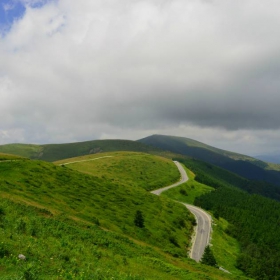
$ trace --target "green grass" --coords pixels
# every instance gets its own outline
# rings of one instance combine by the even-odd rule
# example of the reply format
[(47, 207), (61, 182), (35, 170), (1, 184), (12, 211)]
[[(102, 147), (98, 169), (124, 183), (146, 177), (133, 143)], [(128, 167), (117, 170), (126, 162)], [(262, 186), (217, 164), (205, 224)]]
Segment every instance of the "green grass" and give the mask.
[[(139, 186), (127, 186), (109, 181), (105, 178), (101, 178), (81, 173), (71, 169), (40, 161), (19, 160), (0, 163), (0, 241), (0, 279), (160, 279), (228, 279), (233, 278), (215, 269), (200, 265), (187, 258), (187, 249), (190, 244), (193, 219), (185, 207), (167, 198), (154, 196)], [(137, 228), (134, 224), (134, 218), (137, 210), (142, 211), (146, 228)], [(18, 254), (24, 254), (27, 258), (26, 262), (17, 259)]]
[(100, 154), (108, 152), (123, 151), (130, 151), (147, 153), (157, 155), (168, 158), (172, 158), (176, 157), (180, 158), (184, 158), (184, 156), (175, 154), (171, 152), (159, 149), (155, 147), (144, 144), (136, 141), (126, 140), (92, 140), (94, 141), (76, 142), (72, 143), (56, 144), (37, 145), (27, 144), (12, 144), (0, 145), (0, 153), (7, 153), (16, 155), (21, 156), (32, 159), (38, 159), (51, 162), (69, 158), (96, 154)]
[[(214, 217), (212, 213), (211, 215), (214, 220), (212, 236), (211, 237), (211, 244), (213, 245), (211, 248), (219, 266), (220, 266), (231, 272), (233, 275), (238, 276), (243, 275), (243, 273), (235, 267), (236, 260), (240, 252), (240, 248), (239, 244), (237, 240), (229, 236), (226, 232), (228, 226), (228, 222), (221, 218), (217, 220)], [(166, 191), (162, 193), (162, 195), (173, 199), (179, 201), (191, 204), (195, 204), (194, 203), (195, 198), (214, 190), (214, 188), (208, 186), (195, 181), (195, 174), (191, 171), (185, 167), (184, 167), (189, 177), (189, 181), (180, 186)]]
[[(222, 274), (212, 269), (202, 267), (189, 260), (180, 260), (157, 250), (151, 246), (140, 244), (122, 235), (109, 231), (105, 231), (96, 226), (70, 220), (63, 215), (54, 216), (47, 210), (12, 202), (7, 199), (1, 199), (0, 204), (1, 213), (0, 226), (0, 279), (7, 279), (132, 279), (223, 279)], [(19, 260), (18, 254), (26, 255), (26, 261)]]
[(23, 158), (15, 155), (10, 154), (0, 153), (0, 164), (1, 162), (1, 161), (14, 160), (22, 159)]
[(217, 219), (213, 217), (213, 229), (211, 241), (212, 246), (211, 248), (216, 259), (218, 264), (222, 267), (230, 272), (235, 275), (243, 275), (243, 273), (235, 267), (237, 258), (240, 253), (240, 246), (238, 241), (226, 233), (229, 223), (225, 219), (221, 218)]
[(210, 192), (215, 189), (199, 182), (195, 181), (195, 174), (191, 171), (185, 167), (184, 167), (186, 171), (189, 178), (189, 180), (185, 183), (175, 188), (170, 189), (162, 193), (162, 196), (168, 197), (173, 199), (177, 201), (180, 201), (185, 203), (194, 204), (195, 197), (199, 197), (199, 196), (208, 192)]
[[(55, 164), (61, 164), (69, 162), (82, 161), (65, 165), (68, 168), (104, 179), (115, 184), (131, 187), (140, 187), (148, 191), (172, 184), (180, 179), (180, 174), (174, 163), (170, 160), (165, 158), (147, 154), (130, 152), (118, 152), (116, 153), (106, 153), (69, 159), (57, 162)], [(92, 160), (96, 158), (98, 160)]]
[(0, 145), (0, 153), (3, 153), (17, 155), (22, 157), (31, 158), (38, 158), (42, 150), (42, 148), (40, 145), (26, 144), (7, 144), (5, 145)]
[(101, 153), (105, 152), (124, 151), (132, 151), (149, 153), (160, 154), (171, 157), (170, 152), (165, 152), (157, 148), (141, 143), (135, 141), (125, 140), (92, 140), (94, 141), (77, 142), (73, 143), (57, 144), (35, 145), (29, 144), (14, 144), (0, 145), (0, 153), (6, 153), (13, 154), (25, 157), (32, 159), (38, 159), (47, 161), (51, 162), (69, 158), (93, 154)]

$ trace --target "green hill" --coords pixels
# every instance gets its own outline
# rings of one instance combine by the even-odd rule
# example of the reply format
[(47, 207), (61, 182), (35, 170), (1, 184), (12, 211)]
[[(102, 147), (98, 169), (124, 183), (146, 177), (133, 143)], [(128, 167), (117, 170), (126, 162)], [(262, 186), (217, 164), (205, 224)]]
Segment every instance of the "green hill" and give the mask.
[(191, 157), (210, 163), (237, 174), (250, 180), (265, 181), (280, 186), (280, 165), (273, 165), (247, 156), (218, 149), (190, 139), (181, 137), (158, 135), (154, 135), (143, 139), (140, 139), (139, 142), (156, 147), (160, 149), (169, 151)]
[(22, 157), (11, 154), (0, 153), (0, 162), (2, 161), (6, 161), (15, 160), (22, 159)]
[[(0, 200), (0, 279), (144, 279), (220, 279), (229, 279), (234, 278), (214, 269), (200, 265), (187, 258), (187, 249), (190, 245), (190, 241), (194, 220), (185, 207), (167, 198), (154, 196), (139, 186), (130, 186), (117, 182), (113, 182), (105, 178), (84, 174), (68, 168), (41, 161), (22, 159), (11, 161), (1, 161), (0, 166)], [(144, 228), (136, 226), (135, 219), (137, 210), (141, 212), (144, 219)], [(154, 165), (166, 163), (160, 161), (157, 157), (149, 156)], [(25, 261), (18, 258), (19, 253), (27, 257)], [(147, 160), (144, 154), (142, 160)]]
[(74, 158), (59, 161), (54, 163), (61, 165), (64, 165), (69, 168), (94, 176), (105, 179), (116, 184), (131, 187), (140, 187), (148, 191), (172, 184), (180, 179), (180, 174), (177, 167), (175, 165), (170, 159), (148, 154), (132, 152), (115, 152), (111, 153), (105, 153)]
[(32, 159), (38, 159), (51, 162), (75, 157), (99, 153), (103, 152), (126, 151), (131, 151), (148, 153), (155, 154), (172, 157), (171, 153), (165, 152), (158, 148), (144, 144), (139, 142), (127, 140), (94, 140), (92, 141), (78, 142), (74, 143), (56, 144), (37, 145), (27, 144), (12, 144), (0, 145), (0, 152), (5, 153), (12, 154), (25, 157)]
[[(190, 170), (187, 169), (189, 181), (175, 188), (169, 190), (163, 193), (164, 196), (188, 203), (193, 203), (211, 212), (214, 218), (212, 239), (211, 240), (213, 253), (218, 263), (229, 270), (232, 273), (238, 274), (240, 270), (253, 279), (280, 279), (279, 261), (280, 257), (279, 250), (280, 246), (279, 229), (280, 203), (276, 201), (252, 193), (260, 192), (264, 193), (268, 196), (279, 197), (279, 190), (274, 190), (267, 185), (265, 186), (258, 182), (254, 182), (250, 181), (218, 167), (201, 161), (188, 159), (181, 162)], [(247, 192), (239, 190), (242, 188)], [(214, 190), (208, 186), (214, 187)]]

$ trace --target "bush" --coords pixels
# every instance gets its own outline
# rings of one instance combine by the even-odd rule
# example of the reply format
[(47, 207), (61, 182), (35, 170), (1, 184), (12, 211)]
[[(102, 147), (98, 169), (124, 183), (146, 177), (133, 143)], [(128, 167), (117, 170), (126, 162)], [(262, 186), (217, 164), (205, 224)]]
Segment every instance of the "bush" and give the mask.
[(144, 225), (144, 220), (142, 212), (140, 210), (136, 210), (138, 211), (136, 212), (134, 222), (135, 226), (142, 228), (146, 227)]

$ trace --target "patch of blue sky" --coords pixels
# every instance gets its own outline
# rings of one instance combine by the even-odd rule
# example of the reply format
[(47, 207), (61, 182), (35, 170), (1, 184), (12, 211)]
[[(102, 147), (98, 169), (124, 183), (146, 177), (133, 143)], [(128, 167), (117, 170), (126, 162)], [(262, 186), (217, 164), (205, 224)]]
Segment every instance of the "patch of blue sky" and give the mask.
[(23, 6), (23, 3), (19, 1), (5, 0), (1, 0), (0, 11), (0, 30), (2, 34), (3, 35), (9, 31), (14, 21), (20, 18), (24, 15), (26, 8), (24, 4)]
[(15, 21), (23, 17), (25, 13), (27, 5), (28, 6), (35, 9), (37, 9), (41, 8), (45, 5), (50, 2), (56, 2), (59, 0), (0, 0), (0, 36), (4, 36), (8, 33), (12, 26)]
[(35, 8), (40, 8), (47, 4), (47, 3), (52, 2), (58, 2), (58, 0), (33, 0), (32, 2), (31, 0), (30, 7)]

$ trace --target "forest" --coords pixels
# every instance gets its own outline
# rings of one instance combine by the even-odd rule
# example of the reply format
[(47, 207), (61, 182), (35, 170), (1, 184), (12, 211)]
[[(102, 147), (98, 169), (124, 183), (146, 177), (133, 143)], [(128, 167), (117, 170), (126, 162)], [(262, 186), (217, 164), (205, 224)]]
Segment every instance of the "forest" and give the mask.
[(214, 165), (197, 160), (189, 159), (183, 159), (183, 164), (196, 174), (195, 180), (215, 188), (212, 192), (206, 193), (196, 198), (194, 204), (202, 208), (211, 211), (215, 218), (219, 219), (219, 217), (226, 219), (229, 223), (227, 230), (228, 234), (237, 239), (240, 244), (241, 251), (236, 262), (236, 267), (243, 271), (246, 275), (255, 279), (280, 279), (280, 202), (280, 190), (277, 186), (261, 181), (255, 181), (249, 180)]
[(237, 239), (241, 246), (241, 252), (237, 260), (236, 267), (244, 271), (246, 275), (255, 279), (280, 279), (280, 206), (279, 202), (254, 194), (250, 194), (234, 188), (224, 187), (198, 197), (195, 201), (196, 205), (212, 212), (216, 218), (222, 217), (227, 220), (230, 224), (226, 232)]
[(264, 181), (249, 180), (229, 171), (208, 163), (199, 160), (191, 159), (176, 159), (181, 162), (188, 168), (193, 171), (196, 175), (195, 180), (199, 182), (210, 186), (215, 188), (226, 187), (235, 187), (243, 190), (249, 193), (253, 194), (257, 194), (280, 201), (280, 187)]

